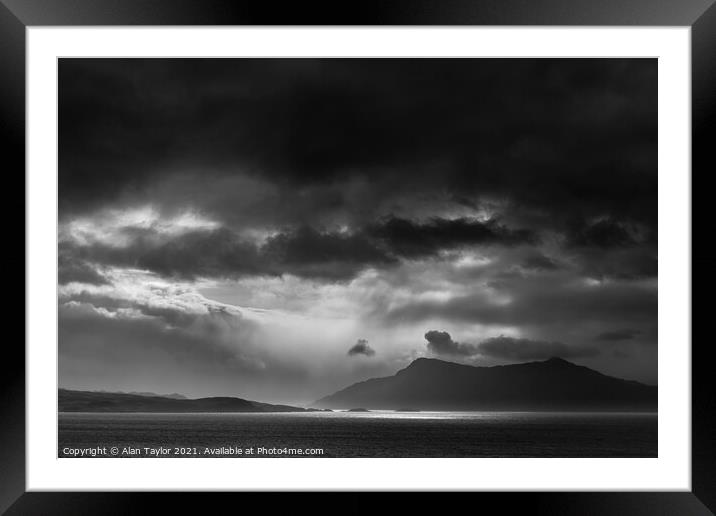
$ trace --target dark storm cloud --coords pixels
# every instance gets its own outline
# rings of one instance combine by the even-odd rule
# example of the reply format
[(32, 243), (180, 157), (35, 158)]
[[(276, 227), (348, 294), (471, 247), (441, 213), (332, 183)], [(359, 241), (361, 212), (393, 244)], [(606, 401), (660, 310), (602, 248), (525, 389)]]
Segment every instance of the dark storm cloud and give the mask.
[(347, 355), (350, 356), (363, 355), (369, 357), (374, 356), (376, 352), (373, 348), (369, 346), (367, 339), (360, 339), (348, 350)]
[(603, 332), (597, 335), (596, 338), (597, 340), (608, 341), (618, 341), (633, 340), (642, 333), (638, 330), (628, 329), (621, 329), (617, 330)]
[(460, 343), (453, 341), (449, 333), (443, 331), (429, 330), (424, 336), (427, 341), (427, 346), (428, 350), (437, 355), (454, 356), (469, 356), (476, 353), (476, 349), (473, 345)]
[(431, 255), (442, 249), (448, 249), (461, 246), (480, 244), (485, 245), (495, 244), (512, 245), (523, 243), (534, 243), (538, 240), (532, 232), (525, 230), (513, 230), (506, 227), (493, 220), (483, 222), (472, 219), (462, 218), (450, 220), (439, 218), (433, 218), (424, 223), (420, 223), (404, 219), (392, 217), (372, 226), (367, 230), (371, 235), (384, 242), (396, 254), (408, 257)]
[(349, 279), (368, 266), (395, 264), (396, 259), (362, 235), (321, 232), (305, 227), (271, 237), (264, 243), (253, 242), (226, 228), (195, 231), (169, 237), (153, 234), (134, 239), (125, 248), (98, 243), (86, 246), (65, 242), (60, 245), (66, 256), (75, 256), (79, 263), (90, 260), (102, 264), (136, 268), (150, 271), (162, 276), (190, 279), (199, 277), (234, 278), (249, 276), (279, 276), (283, 274), (291, 274), (302, 277), (337, 281)]
[(271, 263), (275, 263), (281, 274), (285, 272), (304, 277), (314, 277), (330, 279), (345, 279), (351, 277), (364, 268), (373, 265), (387, 265), (395, 263), (395, 259), (362, 234), (323, 233), (307, 227), (301, 227), (295, 231), (271, 237), (262, 248), (263, 255)]
[[(159, 246), (138, 244), (127, 254), (109, 253), (121, 263), (131, 262), (166, 275), (234, 275), (291, 273), (330, 280), (350, 278), (367, 266), (392, 266), (398, 258), (430, 257), (444, 249), (473, 245), (539, 245), (544, 229), (558, 233), (578, 257), (583, 274), (592, 277), (637, 278), (655, 275), (656, 195), (656, 60), (624, 59), (348, 59), (112, 59), (62, 59), (59, 66), (59, 199), (61, 220), (108, 205), (120, 206), (139, 198), (158, 206), (182, 203), (201, 209), (232, 230), (255, 228), (280, 233), (268, 247), (271, 260), (231, 233), (185, 236)], [(495, 215), (488, 220), (434, 213), (436, 199), (457, 210), (479, 210), (486, 206)], [(534, 258), (524, 263), (527, 269), (550, 271), (561, 259), (554, 255), (551, 262)], [(599, 251), (634, 249), (641, 250), (617, 264)], [(321, 226), (348, 224), (349, 235)], [(218, 249), (216, 253), (196, 252), (201, 249)]]
[(478, 245), (503, 245), (508, 246), (535, 241), (534, 235), (530, 231), (510, 229), (493, 221), (480, 222), (472, 219), (460, 219), (450, 220), (435, 218), (424, 224), (415, 223), (402, 219), (390, 218), (353, 232), (320, 231), (308, 226), (301, 226), (267, 238), (264, 242), (254, 242), (241, 237), (235, 232), (227, 228), (195, 230), (172, 236), (163, 236), (154, 229), (122, 230), (123, 237), (129, 237), (129, 244), (123, 247), (99, 243), (80, 245), (65, 240), (60, 246), (67, 267), (87, 267), (86, 261), (144, 269), (169, 277), (193, 278), (202, 276), (232, 278), (251, 275), (278, 276), (284, 274), (338, 281), (350, 279), (367, 267), (387, 267), (397, 264), (401, 258), (428, 257), (437, 255), (441, 250)]
[[(214, 233), (186, 235), (161, 244), (139, 239), (126, 250), (84, 250), (87, 268), (68, 273), (91, 279), (92, 260), (143, 267), (163, 275), (189, 277), (293, 274), (332, 281), (349, 279), (366, 267), (392, 267), (397, 260), (430, 257), (445, 249), (479, 245), (539, 245), (544, 233), (556, 233), (577, 262), (580, 273), (588, 277), (626, 279), (656, 276), (656, 60), (632, 59), (403, 59), (112, 59), (61, 59), (59, 69), (59, 205), (61, 221), (99, 208), (143, 201), (158, 207), (195, 207), (226, 226)], [(257, 245), (231, 233), (253, 228), (277, 235), (262, 254)], [(558, 249), (547, 258), (529, 258), (522, 268), (544, 273), (564, 263)], [(434, 210), (439, 200), (445, 210), (464, 210), (448, 217)], [(467, 216), (486, 207), (490, 219)]]
[[(509, 198), (522, 206), (552, 214), (554, 221), (604, 216), (656, 224), (656, 60), (622, 59), (403, 59), (357, 59), (115, 60), (63, 59), (60, 63), (60, 205), (63, 215), (140, 191), (180, 170), (200, 173), (206, 189), (221, 176), (249, 173), (294, 194), (310, 185), (329, 185), (362, 178), (379, 187), (361, 209), (369, 213), (387, 197), (404, 189), (427, 192), (440, 191), (468, 206), (480, 195)], [(433, 162), (436, 171), (425, 174), (422, 166)], [(197, 195), (198, 202), (208, 202), (203, 193)]]
[(600, 354), (597, 347), (579, 347), (569, 346), (559, 342), (552, 342), (500, 336), (482, 341), (477, 347), (477, 351), (481, 354), (496, 358), (510, 360), (541, 360), (553, 357), (566, 358), (579, 358), (592, 357)]

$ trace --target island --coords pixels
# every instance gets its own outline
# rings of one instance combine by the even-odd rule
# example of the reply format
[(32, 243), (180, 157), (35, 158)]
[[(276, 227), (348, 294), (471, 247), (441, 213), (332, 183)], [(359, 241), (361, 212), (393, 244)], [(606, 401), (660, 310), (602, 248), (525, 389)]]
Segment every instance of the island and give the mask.
[(310, 406), (327, 408), (358, 407), (375, 410), (484, 411), (625, 411), (652, 412), (657, 410), (657, 387), (605, 375), (592, 369), (555, 357), (548, 360), (515, 364), (481, 367), (428, 358), (419, 358), (393, 376), (371, 379), (354, 384), (314, 402)]

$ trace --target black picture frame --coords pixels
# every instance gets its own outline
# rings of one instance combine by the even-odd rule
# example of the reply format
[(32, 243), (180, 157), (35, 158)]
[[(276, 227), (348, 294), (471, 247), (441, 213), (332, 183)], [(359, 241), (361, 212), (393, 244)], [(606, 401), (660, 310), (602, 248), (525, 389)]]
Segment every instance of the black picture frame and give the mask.
[[(327, 5), (307, 2), (274, 4), (270, 1), (257, 2), (222, 0), (0, 0), (0, 126), (7, 194), (3, 207), (6, 221), (15, 221), (20, 207), (11, 201), (23, 198), (7, 181), (14, 178), (24, 191), (25, 144), (25, 29), (34, 26), (128, 25), (577, 25), (690, 26), (692, 31), (692, 226), (707, 235), (713, 224), (703, 202), (694, 209), (695, 196), (708, 194), (709, 188), (693, 188), (704, 184), (708, 173), (716, 169), (712, 147), (716, 139), (716, 9), (713, 0), (601, 0), (552, 0), (529, 2), (521, 0), (420, 0), (337, 2)], [(25, 351), (18, 338), (4, 340), (4, 366), (0, 379), (0, 512), (11, 515), (56, 514), (142, 514), (154, 511), (153, 504), (160, 503), (163, 512), (210, 512), (215, 503), (235, 504), (239, 495), (241, 507), (258, 506), (270, 511), (303, 505), (307, 492), (267, 498), (265, 493), (218, 494), (118, 493), (73, 493), (25, 492)], [(461, 502), (483, 509), (497, 505), (504, 514), (517, 510), (540, 514), (650, 514), (701, 515), (716, 513), (716, 391), (713, 380), (710, 339), (692, 342), (692, 492), (490, 493), (453, 494), (448, 507)], [(702, 272), (693, 292), (710, 292), (714, 281), (707, 268), (712, 262), (703, 243), (692, 247), (692, 268)], [(372, 493), (350, 493), (341, 497), (341, 512), (357, 513), (371, 510), (383, 495)], [(401, 502), (403, 510), (445, 508), (445, 502), (416, 493)], [(9, 271), (21, 268), (25, 255), (7, 252)], [(692, 320), (697, 313), (705, 320), (707, 304), (692, 305)], [(318, 505), (312, 503), (312, 512), (336, 508), (323, 500)]]

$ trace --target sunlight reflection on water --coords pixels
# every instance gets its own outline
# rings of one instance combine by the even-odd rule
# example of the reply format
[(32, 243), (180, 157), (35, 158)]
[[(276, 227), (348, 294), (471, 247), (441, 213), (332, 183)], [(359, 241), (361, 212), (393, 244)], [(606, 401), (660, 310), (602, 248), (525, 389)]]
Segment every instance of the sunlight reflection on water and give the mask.
[(275, 413), (184, 413), (180, 414), (126, 413), (61, 413), (59, 417), (59, 447), (124, 446), (264, 446), (313, 447), (325, 449), (325, 457), (654, 457), (657, 453), (657, 414), (514, 412), (406, 412), (392, 411), (346, 412)]

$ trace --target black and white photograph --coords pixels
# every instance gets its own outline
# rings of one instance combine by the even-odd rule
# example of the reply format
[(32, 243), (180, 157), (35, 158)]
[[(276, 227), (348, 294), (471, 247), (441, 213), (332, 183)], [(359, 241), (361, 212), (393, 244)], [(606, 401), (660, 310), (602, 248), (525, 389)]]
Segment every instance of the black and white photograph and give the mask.
[(58, 458), (165, 458), (658, 457), (658, 281), (657, 58), (277, 58), (58, 58), (58, 420)]

